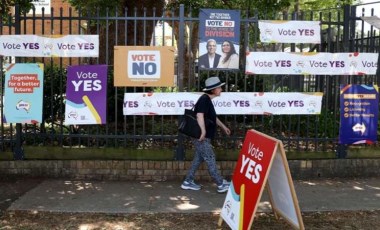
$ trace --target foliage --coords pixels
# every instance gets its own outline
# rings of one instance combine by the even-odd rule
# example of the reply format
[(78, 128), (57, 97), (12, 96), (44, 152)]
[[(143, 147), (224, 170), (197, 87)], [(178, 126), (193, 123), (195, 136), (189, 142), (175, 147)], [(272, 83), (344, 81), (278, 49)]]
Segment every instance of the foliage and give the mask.
[(65, 99), (65, 94), (64, 94), (66, 87), (66, 70), (54, 65), (45, 65), (44, 78), (44, 104), (43, 117), (45, 120), (45, 122), (53, 122), (60, 118), (62, 118), (64, 101)]
[[(339, 0), (341, 1), (331, 0), (320, 1), (318, 0), (301, 0), (299, 7), (300, 11), (304, 14), (302, 19), (309, 20), (312, 18), (315, 20), (320, 20), (330, 22), (334, 22), (338, 20), (338, 17), (343, 18), (343, 8), (345, 5), (349, 5), (353, 4), (356, 0)], [(336, 9), (334, 14), (330, 12), (330, 9)], [(322, 29), (326, 29), (326, 26), (323, 26)]]
[(284, 10), (288, 8), (291, 4), (291, 0), (255, 0), (257, 1), (249, 0), (232, 0), (234, 1), (220, 0), (211, 1), (203, 0), (180, 0), (176, 1), (173, 1), (166, 6), (171, 9), (178, 9), (179, 5), (183, 4), (187, 9), (192, 9), (193, 15), (199, 15), (199, 9), (203, 8), (226, 9), (230, 9), (251, 10), (256, 9), (260, 12), (264, 14), (271, 14), (275, 12), (279, 12)]
[(321, 114), (313, 116), (314, 115), (300, 115), (278, 116), (274, 115), (268, 116), (257, 116), (261, 118), (261, 122), (255, 124), (266, 133), (272, 133), (275, 135), (280, 135), (286, 137), (290, 135), (300, 137), (323, 138), (334, 138), (338, 137), (339, 133), (339, 119), (336, 118), (340, 115), (329, 111), (322, 109)]
[(168, 93), (175, 92), (179, 92), (178, 88), (176, 87), (154, 87), (152, 91), (156, 93)]
[(334, 0), (327, 0), (323, 1), (315, 0), (232, 0), (234, 1), (220, 0), (211, 1), (203, 0), (178, 0), (178, 1), (170, 1), (167, 7), (170, 9), (178, 9), (179, 5), (183, 4), (187, 9), (192, 9), (192, 15), (194, 16), (199, 14), (199, 9), (203, 8), (226, 9), (239, 9), (243, 11), (248, 11), (249, 15), (247, 16), (249, 17), (253, 14), (258, 14), (259, 18), (263, 19), (266, 18), (276, 18), (275, 15), (282, 12), (303, 11), (308, 11), (326, 9), (337, 8), (341, 8), (347, 4), (351, 4), (355, 2), (355, 0), (342, 0), (338, 1)]
[(155, 7), (159, 7), (163, 8), (164, 4), (164, 0), (156, 1), (137, 1), (121, 0), (123, 1), (115, 0), (106, 0), (108, 1), (100, 0), (90, 0), (86, 1), (80, 0), (64, 0), (71, 4), (77, 10), (82, 10), (84, 14), (98, 14), (102, 16), (108, 15), (109, 16), (115, 16), (115, 13), (124, 14), (125, 10), (133, 11), (128, 9), (141, 8), (145, 7), (149, 9)]
[[(257, 10), (257, 11), (261, 18), (265, 15), (273, 15), (284, 12), (300, 10), (304, 11), (326, 9), (338, 7), (339, 8), (346, 4), (351, 4), (356, 0), (342, 0), (338, 1), (334, 0), (327, 0), (323, 1), (315, 0), (217, 0), (213, 1), (203, 0), (178, 0), (176, 1), (172, 0), (167, 3), (166, 9), (175, 10), (179, 9), (179, 6), (183, 4), (187, 10), (191, 9), (192, 16), (197, 16), (199, 13), (199, 9), (203, 8), (226, 9), (239, 9), (243, 11), (250, 11)], [(114, 16), (114, 11), (109, 11), (107, 10), (117, 8), (123, 10), (125, 7), (130, 8), (139, 7), (142, 3), (138, 1), (131, 1), (123, 0), (125, 1), (111, 0), (107, 1), (99, 0), (91, 0), (87, 1), (77, 0), (64, 0), (68, 2), (78, 10), (80, 9), (94, 13), (98, 10), (101, 15), (106, 15), (107, 11), (110, 16)], [(164, 6), (164, 1), (159, 1), (159, 3), (153, 6)], [(151, 3), (144, 3), (143, 6), (148, 8)]]
[(32, 10), (33, 3), (32, 5), (32, 0), (2, 0), (0, 6), (0, 13), (1, 19), (5, 22), (7, 22), (9, 18), (8, 16), (10, 13), (13, 6), (18, 5), (20, 6), (20, 13), (23, 14), (27, 13), (31, 8)]
[(341, 8), (345, 5), (351, 5), (356, 0), (326, 0), (322, 1), (318, 0), (310, 0), (304, 1), (306, 0), (301, 0), (300, 7), (303, 11), (310, 10), (318, 10), (334, 8)]
[(77, 9), (97, 8), (113, 8), (123, 3), (123, 1), (113, 0), (104, 1), (100, 0), (89, 0), (85, 1), (77, 0), (65, 0), (68, 2), (72, 5)]

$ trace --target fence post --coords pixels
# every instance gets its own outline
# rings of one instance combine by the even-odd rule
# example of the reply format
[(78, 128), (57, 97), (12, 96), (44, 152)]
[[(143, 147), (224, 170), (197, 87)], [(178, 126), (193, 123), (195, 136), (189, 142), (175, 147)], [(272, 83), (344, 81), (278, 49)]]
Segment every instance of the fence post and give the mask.
[(185, 52), (184, 54), (185, 45), (184, 47), (185, 42), (184, 37), (185, 24), (184, 17), (185, 17), (184, 10), (184, 5), (182, 4), (180, 5), (179, 16), (179, 35), (178, 42), (179, 40), (178, 49), (178, 72), (177, 79), (179, 90), (181, 93), (183, 90), (184, 70), (184, 66), (185, 62), (184, 58)]
[(376, 80), (378, 87), (380, 84), (380, 70), (379, 66), (380, 62), (380, 44), (379, 42), (378, 53), (379, 51), (377, 65), (376, 77), (377, 81)]
[[(349, 5), (344, 5), (343, 30), (343, 50), (344, 52), (348, 52), (352, 49), (350, 47), (351, 33), (351, 26), (350, 28), (352, 18), (351, 17), (351, 6)], [(336, 157), (339, 158), (346, 158), (347, 152), (347, 146), (343, 144), (338, 143), (335, 150), (336, 152)], [(348, 84), (348, 82), (347, 78), (344, 78), (340, 77), (339, 83), (342, 84)]]
[[(23, 160), (24, 158), (24, 152), (22, 146), (22, 127), (21, 123), (16, 123), (16, 127), (15, 144), (13, 152), (13, 156), (14, 160)], [(21, 29), (20, 24), (21, 26), (20, 17), (20, 8), (19, 4), (16, 4), (15, 7), (15, 20), (14, 24), (15, 30), (15, 34), (18, 35), (21, 33)], [(16, 63), (18, 63), (20, 62), (20, 58), (16, 58)]]
[[(178, 49), (178, 56), (177, 81), (179, 92), (183, 92), (184, 67), (185, 62), (184, 57), (185, 53), (184, 52), (184, 48), (185, 40), (184, 35), (185, 25), (184, 16), (185, 18), (184, 4), (180, 4), (179, 15), (179, 28)], [(184, 137), (182, 134), (178, 133), (178, 144), (175, 151), (175, 160), (180, 161), (186, 160), (185, 159)], [(179, 119), (181, 119), (180, 116)]]
[(356, 12), (356, 5), (351, 5), (353, 6), (350, 6), (349, 22), (350, 38), (349, 36), (350, 42), (350, 48), (349, 52), (354, 52), (355, 50), (355, 43), (356, 25), (356, 19), (357, 21)]
[(349, 43), (350, 35), (350, 10), (351, 6), (349, 5), (344, 5), (344, 10), (343, 27), (343, 44), (344, 52), (348, 52)]

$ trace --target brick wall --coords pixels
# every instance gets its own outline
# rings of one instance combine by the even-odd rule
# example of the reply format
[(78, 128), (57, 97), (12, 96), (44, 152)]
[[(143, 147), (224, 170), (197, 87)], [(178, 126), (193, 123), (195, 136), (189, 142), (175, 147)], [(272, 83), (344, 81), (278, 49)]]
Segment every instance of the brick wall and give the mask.
[[(192, 161), (146, 161), (112, 160), (35, 160), (26, 160), (24, 161), (0, 161), (0, 177), (15, 177), (22, 176), (37, 177), (60, 178), (103, 180), (136, 180), (153, 181), (176, 180), (182, 180), (190, 167)], [(308, 179), (322, 177), (328, 178), (337, 177), (372, 177), (380, 175), (380, 159), (333, 159), (329, 160), (292, 160), (288, 162), (293, 179)], [(237, 162), (227, 161), (218, 161), (218, 166), (220, 171), (224, 177), (231, 177)], [(196, 174), (198, 180), (207, 181), (211, 180), (207, 170), (207, 166), (203, 163)]]
[[(78, 28), (79, 26), (78, 21), (74, 20), (70, 22), (71, 21), (65, 20), (57, 20), (53, 21), (49, 20), (50, 14), (46, 14), (45, 16), (48, 17), (44, 20), (37, 20), (34, 22), (31, 20), (26, 21), (26, 24), (21, 23), (21, 28), (22, 34), (50, 35), (63, 35), (70, 34), (70, 26), (74, 34), (78, 32)], [(51, 0), (51, 6), (54, 10), (53, 13), (55, 17), (61, 16), (63, 17), (76, 16), (78, 15), (74, 8), (66, 1), (60, 0)], [(70, 8), (72, 8), (71, 15), (70, 14)], [(31, 14), (27, 16), (34, 16)], [(37, 15), (37, 18), (41, 16)]]

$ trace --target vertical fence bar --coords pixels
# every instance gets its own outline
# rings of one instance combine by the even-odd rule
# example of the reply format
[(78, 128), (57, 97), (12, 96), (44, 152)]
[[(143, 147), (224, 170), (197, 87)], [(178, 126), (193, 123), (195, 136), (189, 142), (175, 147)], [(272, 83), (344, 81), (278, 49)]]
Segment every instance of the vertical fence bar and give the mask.
[[(344, 52), (348, 52), (353, 51), (354, 47), (355, 33), (355, 22), (356, 11), (356, 7), (348, 5), (344, 5), (343, 32), (343, 42)], [(339, 158), (345, 158), (347, 155), (347, 145), (339, 144), (337, 144), (336, 151), (336, 157)], [(340, 83), (346, 83), (347, 85), (347, 80), (344, 78), (340, 77), (341, 79)]]
[(379, 66), (380, 60), (380, 43), (378, 44), (379, 48), (378, 46), (379, 52), (378, 59), (377, 64), (378, 62), (377, 66), (376, 77), (376, 82), (379, 87), (380, 83), (380, 70)]
[(346, 52), (348, 51), (349, 43), (349, 25), (350, 11), (350, 7), (349, 5), (345, 5), (344, 8), (343, 23), (343, 51)]
[[(15, 145), (13, 153), (14, 154), (13, 156), (14, 160), (23, 160), (25, 156), (24, 157), (24, 152), (22, 146), (22, 124), (20, 123), (16, 123), (16, 136)], [(15, 20), (14, 24), (15, 28), (15, 33), (16, 35), (20, 35), (21, 29), (20, 10), (20, 6), (17, 4), (16, 3), (15, 10)], [(16, 58), (16, 63), (20, 62), (19, 58)]]
[[(4, 68), (0, 68), (0, 103), (1, 101), (0, 108), (0, 112), (1, 120), (0, 127), (1, 133), (0, 138), (1, 146), (0, 151), (4, 151), (5, 149), (5, 135), (4, 122), (3, 118), (4, 118), (3, 114), (4, 110), (4, 99), (3, 101), (4, 90), (3, 92), (4, 87), (3, 87), (5, 79), (4, 78), (4, 74), (3, 69)], [(2, 18), (1, 16), (0, 19), (0, 35), (3, 35), (4, 23), (5, 23)], [(0, 58), (0, 66), (2, 67), (3, 65), (3, 58)]]
[[(184, 5), (182, 4), (180, 5), (179, 18), (179, 28), (178, 49), (178, 68), (177, 79), (179, 90), (179, 92), (183, 92), (184, 67), (184, 32), (185, 27), (184, 16)], [(175, 154), (175, 160), (184, 160), (185, 158), (184, 138), (182, 134), (179, 134), (178, 139), (178, 143)]]
[(179, 91), (182, 92), (183, 90), (184, 69), (184, 48), (185, 50), (184, 43), (185, 45), (184, 36), (185, 23), (184, 20), (184, 5), (182, 4), (180, 5), (179, 20), (179, 30), (178, 47), (179, 45), (178, 54), (178, 81)]

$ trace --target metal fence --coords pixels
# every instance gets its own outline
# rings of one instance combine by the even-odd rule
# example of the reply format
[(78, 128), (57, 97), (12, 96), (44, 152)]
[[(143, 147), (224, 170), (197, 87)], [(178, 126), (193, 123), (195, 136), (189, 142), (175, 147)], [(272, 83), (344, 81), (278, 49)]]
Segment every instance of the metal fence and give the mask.
[[(379, 84), (379, 76), (333, 76), (321, 75), (317, 76), (271, 75), (245, 75), (244, 70), (245, 62), (243, 54), (240, 58), (240, 71), (206, 71), (197, 69), (198, 28), (199, 18), (192, 11), (181, 6), (178, 10), (168, 11), (164, 9), (107, 9), (102, 16), (100, 10), (90, 11), (67, 11), (52, 9), (50, 15), (20, 15), (16, 6), (15, 15), (10, 15), (8, 22), (0, 21), (1, 34), (34, 34), (43, 35), (66, 34), (100, 34), (99, 58), (16, 58), (15, 62), (40, 62), (45, 63), (43, 123), (34, 125), (28, 124), (6, 124), (1, 122), (0, 146), (2, 151), (14, 151), (16, 156), (22, 156), (23, 152), (22, 146), (28, 145), (37, 146), (75, 147), (80, 146), (91, 148), (109, 147), (120, 148), (149, 149), (165, 148), (175, 150), (174, 158), (179, 160), (184, 158), (184, 149), (188, 148), (190, 140), (177, 132), (178, 116), (123, 116), (122, 110), (124, 92), (147, 92), (200, 91), (206, 78), (211, 75), (217, 75), (227, 83), (224, 91), (231, 92), (324, 92), (322, 111), (320, 115), (224, 115), (219, 117), (231, 128), (232, 134), (229, 138), (218, 133), (213, 145), (221, 151), (240, 149), (246, 130), (253, 128), (282, 140), (288, 151), (322, 152), (340, 149), (337, 141), (339, 133), (339, 84)], [(355, 6), (309, 12), (295, 12), (291, 14), (264, 15), (260, 12), (241, 10), (241, 55), (248, 51), (286, 51), (351, 52), (355, 51), (372, 53), (379, 52), (379, 31), (372, 27), (368, 31), (364, 31), (364, 25), (359, 17), (374, 15), (374, 10), (357, 15)], [(113, 87), (113, 46), (118, 45), (169, 45), (164, 43), (157, 44), (156, 39), (160, 27), (162, 35), (167, 36), (165, 26), (172, 29), (170, 34), (172, 45), (177, 47), (176, 66), (177, 88), (121, 87)], [(66, 66), (78, 64), (109, 64), (109, 78), (107, 112), (107, 125), (64, 125), (64, 106), (66, 83)], [(303, 44), (276, 44), (266, 45), (258, 41), (258, 21), (263, 19), (296, 20), (317, 20), (322, 22), (322, 43), (317, 45)], [(0, 59), (1, 65), (14, 61), (10, 56)], [(1, 95), (4, 91), (4, 73), (1, 69)]]

